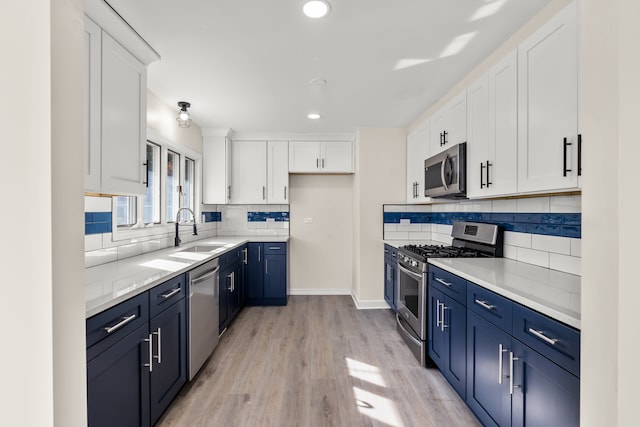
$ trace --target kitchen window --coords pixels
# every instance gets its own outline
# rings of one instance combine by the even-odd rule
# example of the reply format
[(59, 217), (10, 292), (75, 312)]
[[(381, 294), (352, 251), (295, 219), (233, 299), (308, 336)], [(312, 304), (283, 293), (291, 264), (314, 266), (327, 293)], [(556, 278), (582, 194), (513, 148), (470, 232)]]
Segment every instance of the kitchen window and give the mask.
[(137, 211), (137, 197), (133, 196), (118, 196), (114, 198), (115, 212), (116, 223), (117, 227), (130, 227), (136, 223)]
[[(181, 206), (189, 208), (195, 212), (194, 200), (195, 192), (195, 161), (185, 156), (182, 191), (183, 201)], [(181, 213), (181, 221), (191, 221), (190, 214), (187, 210)]]
[(180, 155), (170, 150), (167, 152), (167, 166), (166, 170), (167, 180), (167, 191), (166, 195), (167, 199), (167, 223), (175, 222), (177, 212), (180, 207)]
[(161, 147), (154, 143), (148, 141), (146, 145), (147, 178), (147, 185), (146, 192), (143, 203), (143, 220), (145, 224), (157, 224), (161, 222), (160, 213), (160, 164), (160, 155)]

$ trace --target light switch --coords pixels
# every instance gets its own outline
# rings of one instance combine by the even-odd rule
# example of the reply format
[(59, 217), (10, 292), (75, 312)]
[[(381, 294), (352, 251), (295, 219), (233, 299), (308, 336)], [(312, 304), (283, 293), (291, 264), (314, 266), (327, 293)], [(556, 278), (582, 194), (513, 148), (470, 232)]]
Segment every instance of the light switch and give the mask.
[(313, 222), (313, 218), (309, 217), (305, 218), (304, 219), (304, 223), (311, 223)]

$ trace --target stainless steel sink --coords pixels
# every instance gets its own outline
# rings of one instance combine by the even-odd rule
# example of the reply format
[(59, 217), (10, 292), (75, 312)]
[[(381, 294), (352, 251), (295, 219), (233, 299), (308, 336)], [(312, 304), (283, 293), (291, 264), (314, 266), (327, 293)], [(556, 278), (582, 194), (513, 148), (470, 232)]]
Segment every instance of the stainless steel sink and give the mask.
[(183, 249), (177, 252), (187, 252), (204, 253), (208, 253), (213, 251), (222, 247), (224, 245), (197, 245), (195, 246)]

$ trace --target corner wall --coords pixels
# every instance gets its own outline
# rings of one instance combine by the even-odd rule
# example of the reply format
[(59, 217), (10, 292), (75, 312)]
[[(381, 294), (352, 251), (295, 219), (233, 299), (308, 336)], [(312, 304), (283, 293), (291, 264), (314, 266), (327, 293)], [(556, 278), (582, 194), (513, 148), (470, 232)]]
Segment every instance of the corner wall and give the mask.
[(353, 199), (354, 231), (353, 293), (354, 299), (360, 308), (387, 308), (388, 306), (384, 300), (383, 265), (383, 219), (382, 204), (387, 203), (404, 203), (406, 195), (406, 129), (378, 128), (360, 128), (357, 133), (356, 144), (357, 160)]

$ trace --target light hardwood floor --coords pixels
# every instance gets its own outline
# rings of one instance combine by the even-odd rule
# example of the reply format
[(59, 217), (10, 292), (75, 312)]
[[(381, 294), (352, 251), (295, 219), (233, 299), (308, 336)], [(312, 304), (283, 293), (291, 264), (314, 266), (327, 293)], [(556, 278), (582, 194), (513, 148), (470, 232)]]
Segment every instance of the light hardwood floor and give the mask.
[(223, 335), (216, 350), (196, 378), (185, 387), (157, 425), (164, 427), (177, 426), (364, 426), (476, 426), (480, 424), (438, 371), (421, 367), (399, 336), (395, 327), (395, 318), (390, 310), (357, 310), (350, 296), (291, 296), (286, 307), (246, 307)]

